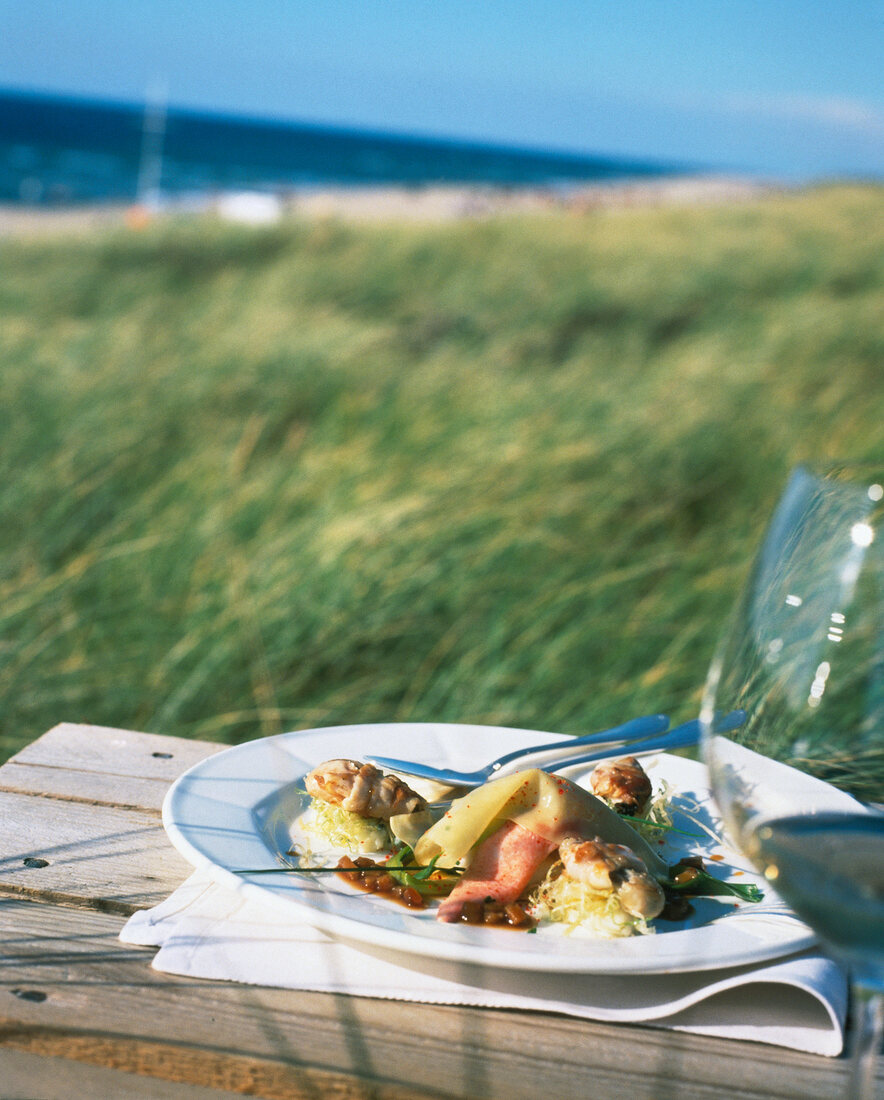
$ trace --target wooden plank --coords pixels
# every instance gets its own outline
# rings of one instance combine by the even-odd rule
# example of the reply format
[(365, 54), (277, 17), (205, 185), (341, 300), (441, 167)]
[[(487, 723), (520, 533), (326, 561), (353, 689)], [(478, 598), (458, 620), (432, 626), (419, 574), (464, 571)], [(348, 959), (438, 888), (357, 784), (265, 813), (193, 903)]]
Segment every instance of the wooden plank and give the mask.
[(183, 771), (206, 757), (227, 747), (221, 744), (129, 730), (74, 723), (61, 723), (21, 750), (11, 759), (21, 763), (45, 765), (121, 775), (149, 776), (171, 782)]
[(75, 1062), (67, 1058), (45, 1057), (0, 1047), (0, 1077), (3, 1100), (68, 1100), (72, 1097), (112, 1098), (116, 1100), (230, 1100), (240, 1094), (195, 1085), (164, 1081), (154, 1077), (149, 1078), (83, 1062)]
[(0, 894), (13, 894), (125, 914), (156, 904), (178, 887), (193, 869), (170, 844), (155, 813), (138, 810), (125, 810), (83, 802), (57, 800), (0, 791), (0, 819), (3, 823), (3, 839), (0, 857)]
[(0, 767), (0, 790), (66, 800), (75, 800), (125, 808), (139, 808), (159, 812), (166, 792), (176, 777), (189, 767), (226, 747), (212, 743), (96, 726), (63, 723), (49, 731)]
[(4, 840), (0, 864), (0, 894), (16, 894), (126, 914), (158, 903), (189, 875), (192, 868), (170, 845), (159, 822), (159, 811), (169, 786), (180, 772), (225, 746), (132, 731), (66, 723), (53, 728), (0, 768), (0, 818), (4, 823)]
[(111, 806), (122, 809), (141, 809), (159, 816), (165, 795), (171, 785), (168, 780), (83, 772), (8, 762), (0, 770), (0, 790), (12, 793), (36, 795), (44, 798), (86, 802), (95, 805)]
[(116, 938), (122, 921), (109, 915), (8, 898), (0, 900), (0, 1048), (73, 1060), (133, 1073), (256, 1096), (391, 1100), (420, 1097), (536, 1099), (539, 1094), (577, 1100), (592, 1094), (616, 1100), (653, 1100), (676, 1096), (685, 1100), (834, 1097), (842, 1094), (846, 1070), (844, 1063), (761, 1045), (737, 1043), (652, 1029), (590, 1023), (552, 1015), (390, 1002), (328, 994), (306, 994), (226, 983), (177, 978), (150, 970), (150, 951), (124, 947)]

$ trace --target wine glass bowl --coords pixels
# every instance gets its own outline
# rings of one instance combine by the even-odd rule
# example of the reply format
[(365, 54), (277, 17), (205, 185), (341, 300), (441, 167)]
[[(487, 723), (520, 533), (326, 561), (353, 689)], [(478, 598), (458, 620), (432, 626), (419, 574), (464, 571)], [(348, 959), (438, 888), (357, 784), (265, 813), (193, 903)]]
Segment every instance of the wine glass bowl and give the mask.
[[(860, 1005), (869, 1009), (861, 1023), (864, 1047), (856, 1080), (869, 1081), (884, 988), (884, 770), (884, 470), (842, 467), (822, 471), (801, 467), (793, 471), (711, 664), (702, 709), (703, 750), (716, 800), (731, 839), (767, 877), (772, 887), (819, 936), (826, 950), (850, 967)], [(738, 729), (725, 730), (717, 716), (740, 710), (744, 720)]]

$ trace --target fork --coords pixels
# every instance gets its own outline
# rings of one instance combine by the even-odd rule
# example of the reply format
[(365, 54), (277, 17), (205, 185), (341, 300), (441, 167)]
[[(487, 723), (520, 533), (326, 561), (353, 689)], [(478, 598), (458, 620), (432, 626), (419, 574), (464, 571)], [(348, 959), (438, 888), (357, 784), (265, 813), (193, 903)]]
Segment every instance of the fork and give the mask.
[(565, 758), (561, 758), (539, 765), (540, 770), (558, 773), (574, 765), (599, 761), (620, 755), (625, 752), (631, 755), (656, 751), (666, 751), (671, 749), (688, 747), (698, 744), (700, 737), (700, 723), (698, 719), (693, 719), (658, 736), (640, 739)]
[[(643, 739), (664, 732), (670, 723), (667, 715), (657, 714), (637, 718), (616, 727), (592, 734), (518, 749), (505, 754), (482, 768), (469, 772), (435, 767), (415, 762), (371, 754), (364, 755), (364, 759), (398, 773), (434, 780), (451, 786), (474, 787), (481, 785), (511, 762), (529, 755), (596, 745), (613, 745), (597, 754), (591, 753), (588, 759), (600, 759), (618, 752), (629, 743), (638, 751)], [(586, 758), (582, 756), (578, 759), (569, 757), (567, 761), (555, 760), (546, 769), (579, 762)], [(693, 740), (686, 743), (694, 743), (699, 735), (699, 728), (693, 732)], [(647, 747), (653, 749), (659, 747), (656, 742)], [(679, 731), (669, 731), (673, 735)]]

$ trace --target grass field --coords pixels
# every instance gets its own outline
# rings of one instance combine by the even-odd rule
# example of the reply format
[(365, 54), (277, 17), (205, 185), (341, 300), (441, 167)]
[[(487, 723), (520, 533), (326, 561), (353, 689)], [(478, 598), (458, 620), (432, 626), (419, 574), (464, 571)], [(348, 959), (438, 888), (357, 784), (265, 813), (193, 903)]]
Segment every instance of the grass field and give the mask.
[(140, 233), (112, 229), (89, 237), (0, 242), (0, 759), (63, 719), (235, 742), (298, 727), (384, 720), (468, 721), (578, 732), (651, 710), (693, 716), (716, 634), (789, 467), (805, 457), (881, 457), (884, 440), (884, 190), (838, 186), (722, 207), (558, 213), (429, 226), (291, 222), (265, 231), (227, 227), (206, 220), (160, 223)]

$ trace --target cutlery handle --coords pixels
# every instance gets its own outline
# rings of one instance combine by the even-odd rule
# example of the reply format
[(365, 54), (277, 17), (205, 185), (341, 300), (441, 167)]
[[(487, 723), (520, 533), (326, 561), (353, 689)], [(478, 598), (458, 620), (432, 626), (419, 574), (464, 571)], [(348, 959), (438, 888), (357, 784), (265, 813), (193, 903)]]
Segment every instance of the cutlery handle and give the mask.
[(656, 714), (637, 718), (618, 726), (596, 733), (515, 750), (502, 756), (495, 761), (492, 767), (494, 773), (505, 765), (530, 754), (545, 753), (562, 749), (570, 749), (590, 745), (599, 745), (630, 740), (662, 732), (667, 729), (670, 721), (668, 715)]
[(581, 763), (586, 763), (607, 759), (622, 753), (629, 754), (658, 751), (695, 745), (699, 741), (700, 733), (700, 722), (694, 719), (659, 736), (647, 738), (613, 748), (601, 749), (549, 762), (540, 766), (541, 770), (556, 772), (564, 768)]

